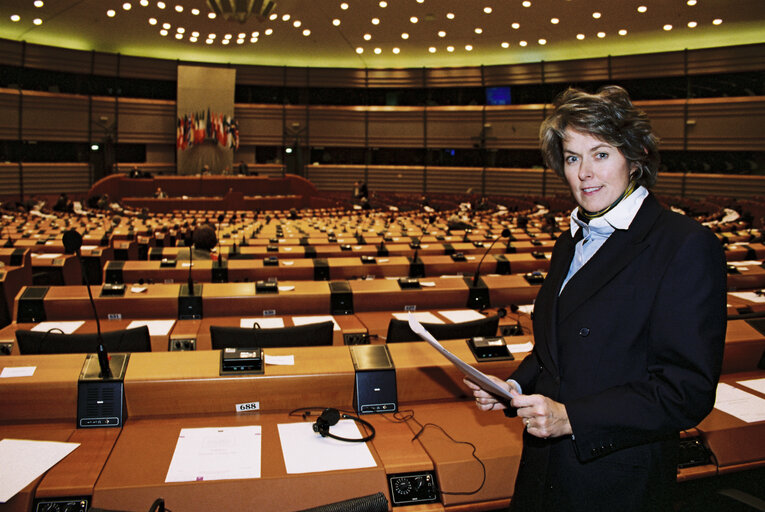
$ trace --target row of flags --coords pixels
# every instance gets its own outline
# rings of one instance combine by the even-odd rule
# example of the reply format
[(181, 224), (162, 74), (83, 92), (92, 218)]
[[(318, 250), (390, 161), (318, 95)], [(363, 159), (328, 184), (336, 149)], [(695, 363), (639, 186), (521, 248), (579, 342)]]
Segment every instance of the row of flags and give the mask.
[(185, 115), (177, 119), (176, 145), (178, 149), (184, 150), (203, 143), (208, 140), (215, 140), (220, 145), (226, 148), (239, 149), (239, 137), (238, 124), (232, 116), (210, 112), (209, 107), (207, 112), (203, 111)]

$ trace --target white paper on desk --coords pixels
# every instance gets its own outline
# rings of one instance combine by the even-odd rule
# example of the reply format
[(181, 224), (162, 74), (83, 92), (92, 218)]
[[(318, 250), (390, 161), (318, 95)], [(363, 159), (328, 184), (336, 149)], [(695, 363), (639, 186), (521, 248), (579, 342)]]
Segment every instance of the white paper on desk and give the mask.
[(444, 324), (445, 322), (430, 312), (397, 312), (392, 315), (397, 319), (403, 321), (408, 321), (410, 313), (419, 322), (435, 324)]
[(753, 379), (741, 381), (737, 381), (737, 384), (741, 385), (748, 388), (752, 389), (760, 393), (765, 394), (765, 378), (760, 378), (758, 379)]
[(752, 302), (757, 303), (765, 303), (765, 295), (761, 294), (758, 294), (754, 292), (729, 292), (729, 294), (738, 298)]
[(42, 259), (53, 259), (60, 258), (62, 255), (59, 253), (49, 253), (37, 254), (33, 253), (32, 256), (33, 258)]
[(474, 309), (463, 309), (462, 310), (458, 310), (438, 311), (439, 314), (445, 317), (449, 320), (454, 323), (459, 323), (472, 321), (484, 319), (486, 317)]
[(3, 439), (0, 443), (0, 503), (5, 503), (30, 483), (40, 476), (79, 446), (79, 443), (71, 443), (12, 439)]
[(84, 324), (84, 321), (62, 321), (58, 322), (54, 321), (45, 321), (37, 324), (30, 330), (38, 332), (47, 332), (56, 329), (60, 329), (65, 334), (71, 334)]
[(461, 360), (455, 355), (443, 347), (410, 313), (408, 321), (411, 329), (422, 338), (430, 344), (468, 377), (473, 382), (483, 389), (500, 397), (508, 400), (512, 398), (508, 391), (491, 380), (487, 375)]
[(508, 348), (512, 354), (528, 352), (531, 352), (533, 348), (533, 343), (529, 341), (529, 342), (517, 344), (507, 344)]
[[(297, 474), (372, 467), (376, 467), (375, 461), (366, 443), (356, 442), (345, 442), (327, 437), (322, 437), (312, 429), (312, 423), (308, 422), (278, 424), (278, 430), (287, 474)], [(336, 436), (351, 438), (363, 438), (354, 420), (343, 419), (331, 427), (331, 432)]]
[(293, 324), (296, 326), (299, 326), (324, 322), (328, 321), (332, 321), (334, 325), (333, 330), (336, 331), (340, 331), (341, 330), (339, 325), (336, 321), (333, 316), (329, 315), (321, 315), (317, 316), (296, 316), (292, 317)]
[(750, 266), (755, 267), (761, 265), (762, 263), (761, 261), (753, 260), (747, 260), (743, 261), (733, 261), (728, 263), (729, 265), (737, 267), (748, 267)]
[(164, 336), (169, 334), (175, 323), (175, 320), (134, 320), (128, 324), (127, 328), (130, 329), (143, 326), (148, 326), (150, 336)]
[(522, 313), (530, 315), (534, 312), (534, 306), (535, 305), (531, 304), (529, 305), (523, 305), (519, 306), (518, 311)]
[(261, 478), (261, 425), (237, 427), (185, 428), (181, 430), (168, 471), (165, 482), (177, 482), (255, 478)]
[(195, 266), (193, 262), (183, 262), (182, 264), (181, 262), (181, 267), (186, 267), (186, 268)]
[(258, 318), (240, 318), (240, 327), (245, 328), (253, 328), (256, 322), (260, 328), (268, 329), (269, 328), (284, 328), (284, 323), (283, 318), (279, 317), (262, 317)]
[(749, 393), (724, 383), (719, 383), (717, 387), (717, 394), (714, 407), (743, 421), (749, 423), (761, 421), (765, 421), (765, 400)]
[(0, 374), (0, 378), (28, 377), (33, 376), (37, 366), (21, 366), (19, 367), (4, 367)]
[(294, 355), (286, 355), (280, 356), (265, 354), (264, 357), (265, 363), (271, 365), (280, 365), (284, 366), (289, 365), (291, 366), (294, 365)]

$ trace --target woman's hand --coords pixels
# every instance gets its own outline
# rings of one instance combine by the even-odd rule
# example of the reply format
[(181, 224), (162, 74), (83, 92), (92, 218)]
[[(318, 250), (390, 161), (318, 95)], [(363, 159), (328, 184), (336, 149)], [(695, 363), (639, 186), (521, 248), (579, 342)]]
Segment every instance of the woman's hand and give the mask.
[[(477, 407), (482, 411), (499, 410), (505, 409), (509, 406), (508, 402), (502, 401), (493, 395), (484, 390), (474, 383), (466, 378), (462, 380), (473, 392)], [(488, 377), (492, 380), (499, 386), (509, 390), (514, 389), (511, 384), (496, 377), (489, 375)]]
[(512, 396), (511, 405), (517, 409), (517, 414), (522, 420), (528, 433), (536, 437), (543, 438), (559, 437), (573, 434), (565, 406), (562, 404), (542, 395), (523, 395), (512, 389)]

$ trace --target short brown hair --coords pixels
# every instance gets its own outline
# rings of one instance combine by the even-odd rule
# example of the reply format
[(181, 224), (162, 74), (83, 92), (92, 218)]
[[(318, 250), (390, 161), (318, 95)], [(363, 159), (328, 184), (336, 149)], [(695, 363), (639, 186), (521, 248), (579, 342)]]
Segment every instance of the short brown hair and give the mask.
[(217, 238), (214, 228), (208, 224), (204, 224), (194, 229), (192, 236), (194, 247), (198, 249), (210, 250), (217, 245)]
[(631, 176), (638, 184), (649, 188), (655, 184), (659, 165), (658, 138), (654, 135), (649, 121), (645, 113), (634, 106), (626, 90), (618, 86), (605, 86), (594, 95), (571, 87), (560, 95), (554, 103), (555, 110), (540, 126), (540, 145), (545, 164), (560, 176), (564, 177), (563, 141), (568, 127), (591, 135), (617, 148), (635, 170)]

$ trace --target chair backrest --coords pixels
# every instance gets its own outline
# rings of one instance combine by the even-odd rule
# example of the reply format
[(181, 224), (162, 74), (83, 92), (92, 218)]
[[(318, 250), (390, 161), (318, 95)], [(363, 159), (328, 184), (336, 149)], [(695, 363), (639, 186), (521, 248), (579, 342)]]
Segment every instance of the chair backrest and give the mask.
[[(423, 327), (434, 336), (437, 340), (450, 339), (469, 338), (479, 336), (496, 336), (498, 328), (499, 317), (495, 315), (472, 321), (448, 324), (444, 324), (422, 323)], [(391, 318), (386, 339), (386, 343), (399, 342), (422, 341), (422, 338), (411, 330), (407, 321), (399, 320), (395, 318)]]
[[(49, 331), (45, 332), (26, 330), (16, 330), (16, 339), (21, 354), (91, 353), (96, 351), (98, 344), (98, 333), (80, 334), (66, 334)], [(107, 352), (151, 352), (151, 344), (148, 326), (141, 326), (134, 328), (102, 332), (102, 339)]]
[(330, 321), (321, 322), (292, 327), (274, 328), (249, 328), (220, 326), (210, 325), (211, 340), (213, 349), (222, 349), (228, 347), (242, 348), (267, 347), (286, 347), (332, 345), (334, 322)]

